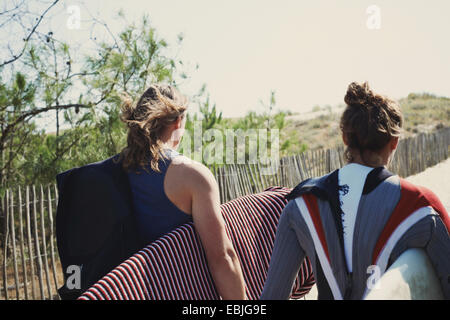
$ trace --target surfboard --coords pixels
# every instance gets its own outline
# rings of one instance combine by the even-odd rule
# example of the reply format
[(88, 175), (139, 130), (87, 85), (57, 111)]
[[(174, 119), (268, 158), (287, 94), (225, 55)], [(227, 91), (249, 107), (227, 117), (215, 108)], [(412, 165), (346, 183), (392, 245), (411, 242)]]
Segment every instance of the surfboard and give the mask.
[(390, 267), (381, 277), (376, 284), (377, 284), (366, 296), (365, 300), (437, 300), (444, 299), (442, 289), (433, 267), (429, 259), (424, 250), (415, 248), (406, 250)]

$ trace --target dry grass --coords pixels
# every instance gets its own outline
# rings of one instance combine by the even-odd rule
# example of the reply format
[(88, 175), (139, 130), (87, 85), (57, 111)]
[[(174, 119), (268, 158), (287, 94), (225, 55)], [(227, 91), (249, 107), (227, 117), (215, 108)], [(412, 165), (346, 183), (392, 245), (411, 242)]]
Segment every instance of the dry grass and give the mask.
[[(12, 262), (9, 262), (7, 268), (7, 277), (8, 299), (13, 300), (17, 300), (17, 293), (20, 301), (26, 299), (25, 292), (23, 268), (21, 263), (18, 263), (18, 279), (19, 287), (17, 290), (16, 287), (14, 272), (14, 267)], [(49, 278), (51, 293), (52, 295), (50, 300), (60, 299), (57, 293), (57, 288), (61, 287), (63, 283), (63, 274), (59, 258), (55, 257), (56, 277), (57, 285), (56, 287), (53, 275), (52, 262), (50, 257), (48, 257), (49, 273)], [(38, 268), (37, 261), (34, 262), (35, 274), (33, 278), (34, 284), (34, 299), (39, 300), (49, 300), (49, 294), (46, 274), (44, 265), (42, 271), (43, 277), (42, 286), (44, 294), (44, 298), (42, 297), (41, 292), (38, 274)], [(33, 298), (32, 288), (31, 267), (29, 263), (26, 266), (28, 300), (32, 300)], [(1, 290), (0, 295), (0, 299), (5, 300), (5, 295), (3, 283), (3, 277), (0, 281), (0, 286)]]
[[(450, 98), (442, 97), (426, 94), (411, 94), (406, 98), (398, 100), (405, 119), (403, 137), (405, 138), (421, 132), (430, 132), (434, 130), (446, 127), (450, 127)], [(339, 127), (340, 117), (344, 109), (342, 107), (327, 111), (323, 110), (318, 117), (313, 118), (306, 114), (304, 120), (301, 115), (296, 115), (288, 118), (290, 120), (286, 129), (289, 134), (285, 135), (290, 139), (298, 139), (301, 145), (306, 145), (308, 150), (312, 150), (326, 148), (333, 148), (342, 144), (341, 133)], [(296, 153), (301, 150), (288, 150), (292, 153)]]

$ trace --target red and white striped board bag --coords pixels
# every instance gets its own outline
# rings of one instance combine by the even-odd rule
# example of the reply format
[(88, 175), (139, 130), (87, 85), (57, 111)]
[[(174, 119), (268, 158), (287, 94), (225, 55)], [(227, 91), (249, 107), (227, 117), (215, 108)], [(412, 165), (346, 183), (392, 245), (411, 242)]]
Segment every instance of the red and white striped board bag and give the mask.
[[(198, 236), (195, 231), (193, 224), (189, 223), (181, 226), (152, 243), (128, 259), (106, 275), (77, 299), (82, 300), (203, 300), (220, 299), (207, 266), (206, 258)], [(249, 195), (238, 198), (221, 205), (228, 235), (231, 239), (242, 266), (248, 298), (252, 300), (258, 299), (263, 289), (275, 238), (276, 228), (282, 211), (287, 202), (285, 197), (291, 190), (287, 188), (273, 187), (258, 194)], [(295, 282), (291, 295), (291, 299), (298, 299), (307, 294), (315, 282), (309, 258), (305, 258)]]

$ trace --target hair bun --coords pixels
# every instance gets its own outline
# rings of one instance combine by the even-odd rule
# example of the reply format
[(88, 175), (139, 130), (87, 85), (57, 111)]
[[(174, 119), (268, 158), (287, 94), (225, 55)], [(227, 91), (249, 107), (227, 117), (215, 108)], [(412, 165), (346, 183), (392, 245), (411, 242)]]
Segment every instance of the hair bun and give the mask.
[(373, 100), (374, 100), (375, 96), (371, 89), (369, 88), (369, 84), (366, 82), (360, 84), (356, 82), (352, 82), (348, 87), (347, 92), (344, 99), (345, 103), (350, 106), (354, 106), (367, 107), (368, 104), (372, 104)]
[(399, 137), (401, 133), (401, 129), (403, 122), (403, 117), (400, 109), (397, 103), (390, 99), (372, 91), (367, 82), (360, 84), (356, 82), (352, 82), (348, 87), (347, 92), (344, 99), (347, 106), (341, 117), (340, 127), (345, 137), (346, 143), (348, 148), (346, 154), (348, 160), (354, 158), (348, 156), (353, 152), (359, 152), (361, 156), (363, 151), (379, 151), (389, 142), (392, 137)]

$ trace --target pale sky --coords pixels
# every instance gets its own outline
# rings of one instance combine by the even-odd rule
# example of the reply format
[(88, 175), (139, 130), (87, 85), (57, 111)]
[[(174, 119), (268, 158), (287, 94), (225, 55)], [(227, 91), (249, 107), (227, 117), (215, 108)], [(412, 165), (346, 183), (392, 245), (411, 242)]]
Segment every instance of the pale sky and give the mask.
[[(315, 105), (335, 105), (342, 103), (347, 85), (352, 81), (368, 81), (376, 91), (398, 99), (412, 92), (427, 92), (450, 97), (450, 0), (386, 0), (382, 1), (350, 0), (331, 1), (321, 0), (308, 1), (292, 0), (267, 1), (263, 0), (145, 0), (88, 0), (81, 8), (81, 19), (88, 18), (87, 8), (93, 15), (99, 15), (116, 33), (124, 27), (115, 19), (117, 11), (122, 8), (128, 21), (139, 21), (144, 12), (150, 16), (151, 25), (171, 44), (175, 44), (177, 35), (183, 32), (185, 41), (178, 56), (193, 65), (198, 63), (200, 69), (190, 74), (192, 78), (180, 88), (183, 93), (192, 94), (205, 83), (213, 101), (225, 116), (243, 116), (248, 110), (258, 110), (260, 99), (268, 102), (271, 90), (276, 91), (277, 107), (300, 112), (309, 110)], [(80, 30), (72, 30), (62, 27), (57, 31), (63, 33), (67, 41), (86, 41), (89, 37), (88, 26), (82, 24)], [(380, 29), (372, 30), (366, 26), (370, 15), (366, 11), (370, 5), (376, 5), (380, 10)], [(63, 12), (57, 15), (64, 22), (66, 18), (64, 7), (80, 4), (80, 0), (67, 0), (58, 8)]]

